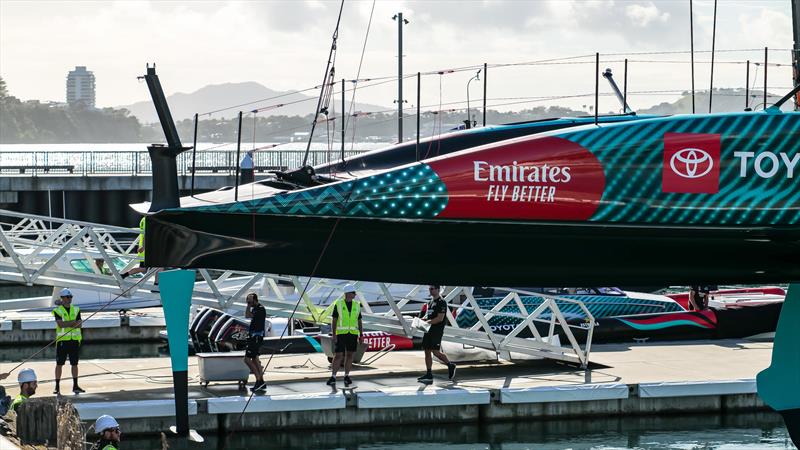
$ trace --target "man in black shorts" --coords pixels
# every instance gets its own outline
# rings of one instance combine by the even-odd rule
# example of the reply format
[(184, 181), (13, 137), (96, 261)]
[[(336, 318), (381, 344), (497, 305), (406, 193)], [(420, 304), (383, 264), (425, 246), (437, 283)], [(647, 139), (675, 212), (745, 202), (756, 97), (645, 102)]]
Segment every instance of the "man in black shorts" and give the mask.
[(448, 309), (447, 304), (440, 294), (440, 285), (429, 285), (429, 292), (432, 298), (428, 304), (426, 309), (421, 315), (425, 314), (425, 320), (430, 323), (430, 327), (423, 337), (422, 346), (425, 353), (426, 374), (418, 378), (419, 382), (429, 384), (433, 382), (432, 367), (432, 355), (434, 355), (448, 366), (448, 378), (452, 380), (456, 372), (456, 365), (449, 361), (448, 357), (440, 350), (444, 329), (447, 322), (446, 314), (448, 313)]
[(328, 385), (336, 385), (336, 375), (343, 359), (345, 364), (345, 387), (353, 383), (349, 375), (359, 340), (363, 333), (362, 318), (359, 301), (354, 300), (356, 294), (354, 285), (349, 284), (344, 287), (345, 297), (337, 299), (332, 315), (332, 340), (335, 354), (332, 363), (332, 375), (327, 382)]
[(69, 288), (63, 288), (60, 293), (60, 304), (52, 312), (56, 322), (56, 356), (55, 385), (54, 394), (60, 395), (60, 381), (63, 367), (69, 358), (73, 382), (73, 392), (77, 394), (85, 392), (78, 384), (78, 368), (79, 356), (82, 340), (82, 320), (79, 307), (71, 304), (73, 296)]
[(259, 302), (256, 293), (250, 293), (247, 297), (247, 304), (245, 312), (245, 317), (250, 319), (248, 343), (245, 354), (244, 361), (256, 378), (255, 385), (250, 389), (254, 392), (266, 390), (266, 384), (263, 378), (263, 371), (259, 356), (260, 348), (265, 335), (266, 310)]

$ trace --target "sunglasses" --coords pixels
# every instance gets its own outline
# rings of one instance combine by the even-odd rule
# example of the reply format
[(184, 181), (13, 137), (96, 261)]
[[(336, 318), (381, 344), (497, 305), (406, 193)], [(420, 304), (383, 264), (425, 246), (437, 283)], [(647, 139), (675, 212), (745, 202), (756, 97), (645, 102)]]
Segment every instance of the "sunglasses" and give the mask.
[(109, 431), (114, 432), (121, 433), (121, 429), (119, 427), (116, 427), (112, 428), (108, 428), (104, 431)]

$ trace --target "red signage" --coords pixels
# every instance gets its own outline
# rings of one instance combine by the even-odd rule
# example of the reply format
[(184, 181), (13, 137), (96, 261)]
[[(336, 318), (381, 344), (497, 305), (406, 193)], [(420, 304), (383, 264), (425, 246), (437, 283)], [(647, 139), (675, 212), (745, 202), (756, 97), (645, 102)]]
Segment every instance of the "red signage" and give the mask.
[(719, 189), (720, 161), (720, 134), (666, 133), (664, 137), (664, 159), (662, 173), (662, 191), (669, 193), (717, 193)]
[(437, 217), (448, 218), (536, 219), (551, 220), (588, 220), (597, 208), (605, 187), (605, 177), (602, 166), (593, 154), (579, 145), (566, 139), (554, 137), (540, 137), (535, 139), (524, 138), (497, 145), (491, 145), (460, 155), (432, 161), (428, 163), (446, 185), (448, 196), (448, 205)]

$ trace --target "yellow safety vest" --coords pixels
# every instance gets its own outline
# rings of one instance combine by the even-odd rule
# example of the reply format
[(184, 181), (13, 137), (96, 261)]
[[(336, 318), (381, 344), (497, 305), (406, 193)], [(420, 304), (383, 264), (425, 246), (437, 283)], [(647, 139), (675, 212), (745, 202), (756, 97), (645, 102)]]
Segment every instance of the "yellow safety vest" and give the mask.
[(28, 397), (22, 394), (19, 394), (11, 404), (9, 409), (16, 412), (17, 407), (28, 399)]
[[(80, 342), (82, 339), (81, 328), (62, 328), (57, 325), (56, 328), (57, 337), (56, 342), (65, 341), (76, 340)], [(71, 304), (69, 312), (62, 304), (59, 307), (53, 310), (53, 314), (60, 318), (63, 321), (75, 321), (80, 310), (77, 306)]]
[(140, 232), (139, 239), (139, 243), (138, 245), (141, 250), (137, 251), (138, 258), (142, 263), (145, 258), (144, 246), (145, 232), (145, 217), (142, 217), (139, 224)]
[(349, 311), (345, 305), (345, 299), (338, 299), (336, 308), (337, 308), (338, 315), (336, 333), (337, 335), (344, 334), (352, 334), (359, 335), (358, 320), (360, 312), (360, 303), (354, 299), (352, 302), (351, 308)]

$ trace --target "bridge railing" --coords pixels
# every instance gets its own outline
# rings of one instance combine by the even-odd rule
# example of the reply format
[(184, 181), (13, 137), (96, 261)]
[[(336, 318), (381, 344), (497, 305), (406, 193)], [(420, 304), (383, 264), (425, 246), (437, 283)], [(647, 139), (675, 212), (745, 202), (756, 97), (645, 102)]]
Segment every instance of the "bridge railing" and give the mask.
[[(0, 152), (0, 175), (22, 175), (26, 176), (59, 175), (85, 176), (90, 175), (150, 175), (152, 171), (151, 161), (147, 151), (104, 151), (6, 151)], [(196, 175), (234, 175), (238, 163), (235, 150), (198, 150), (195, 157)], [(290, 169), (300, 167), (305, 154), (305, 150), (285, 149), (258, 150), (254, 154), (254, 164), (258, 170)], [(307, 164), (316, 165), (341, 159), (341, 151), (310, 150)], [(177, 160), (178, 175), (190, 175), (192, 171), (192, 152), (180, 154)], [(345, 150), (345, 157), (356, 156), (368, 150)]]

